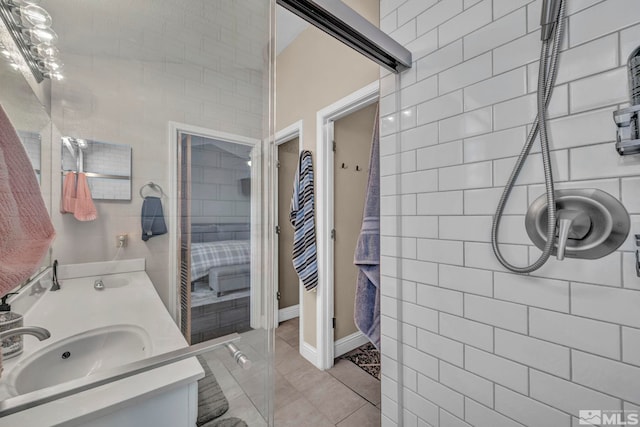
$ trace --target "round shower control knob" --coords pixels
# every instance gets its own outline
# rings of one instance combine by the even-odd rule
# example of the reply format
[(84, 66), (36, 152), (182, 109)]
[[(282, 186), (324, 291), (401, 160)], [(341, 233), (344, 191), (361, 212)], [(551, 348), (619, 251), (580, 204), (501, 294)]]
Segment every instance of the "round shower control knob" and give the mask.
[[(555, 190), (556, 210), (558, 214), (558, 223), (556, 227), (556, 240), (552, 254), (557, 256), (560, 261), (564, 257), (572, 258), (595, 259), (603, 257), (614, 251), (625, 241), (630, 229), (630, 220), (628, 212), (618, 200), (606, 192), (596, 189), (577, 189), (573, 190)], [(547, 200), (546, 195), (542, 195), (530, 205), (525, 218), (525, 225), (529, 237), (538, 248), (543, 249), (546, 243), (547, 229)]]

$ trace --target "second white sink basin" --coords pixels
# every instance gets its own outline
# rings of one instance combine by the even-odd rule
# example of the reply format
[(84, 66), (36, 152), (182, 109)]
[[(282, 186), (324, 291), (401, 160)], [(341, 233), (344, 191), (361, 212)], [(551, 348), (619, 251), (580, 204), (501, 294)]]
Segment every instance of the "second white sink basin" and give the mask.
[(149, 337), (145, 330), (135, 325), (116, 325), (91, 330), (67, 338), (52, 345), (46, 346), (20, 361), (7, 376), (6, 381), (10, 391), (15, 395), (26, 393), (62, 383), (89, 375), (104, 369), (115, 367), (151, 356), (151, 345)]

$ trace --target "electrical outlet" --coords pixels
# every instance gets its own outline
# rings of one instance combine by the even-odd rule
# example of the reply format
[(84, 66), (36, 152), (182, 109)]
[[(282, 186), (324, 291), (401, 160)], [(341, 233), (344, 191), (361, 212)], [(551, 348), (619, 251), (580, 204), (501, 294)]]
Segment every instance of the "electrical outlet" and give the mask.
[(126, 234), (118, 234), (120, 235), (116, 235), (116, 247), (118, 248), (127, 246), (128, 239), (128, 235)]

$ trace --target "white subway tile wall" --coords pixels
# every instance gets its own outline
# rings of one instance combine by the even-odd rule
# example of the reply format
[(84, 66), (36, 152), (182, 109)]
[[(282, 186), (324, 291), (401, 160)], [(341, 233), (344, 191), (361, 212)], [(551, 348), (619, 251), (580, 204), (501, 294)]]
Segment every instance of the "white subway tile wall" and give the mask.
[(241, 179), (251, 178), (251, 168), (248, 163), (250, 159), (250, 146), (230, 143), (192, 135), (192, 160), (191, 177), (192, 187), (191, 214), (193, 223), (250, 223), (250, 193), (242, 191)]
[(38, 171), (41, 169), (41, 138), (40, 134), (34, 132), (17, 130), (20, 139), (31, 162), (34, 169)]
[[(489, 241), (491, 221), (498, 200), (534, 118), (540, 42), (539, 17), (542, 0), (451, 0), (429, 1), (381, 0), (381, 28), (407, 46), (420, 46), (412, 69), (402, 74), (397, 87), (388, 73), (382, 72), (386, 99), (398, 98), (403, 110), (417, 108), (416, 127), (410, 121), (386, 130), (380, 165), (390, 185), (383, 186), (381, 232), (386, 246), (396, 248), (383, 262), (383, 343), (383, 384), (397, 389), (382, 401), (382, 426), (481, 427), (577, 427), (579, 409), (639, 410), (640, 400), (640, 280), (636, 275), (633, 237), (611, 255), (598, 260), (553, 260), (530, 276), (508, 273), (495, 259)], [(569, 26), (563, 42), (558, 81), (549, 112), (553, 169), (558, 188), (601, 188), (621, 200), (631, 214), (640, 214), (640, 158), (620, 158), (614, 150), (615, 133), (612, 112), (628, 103), (626, 64), (628, 54), (640, 44), (640, 0), (567, 0)], [(535, 259), (541, 252), (531, 244), (523, 227), (527, 205), (544, 192), (541, 159), (537, 142), (508, 203), (500, 238), (507, 260), (522, 265)], [(391, 100), (386, 116), (398, 115)], [(634, 215), (631, 233), (640, 233)]]

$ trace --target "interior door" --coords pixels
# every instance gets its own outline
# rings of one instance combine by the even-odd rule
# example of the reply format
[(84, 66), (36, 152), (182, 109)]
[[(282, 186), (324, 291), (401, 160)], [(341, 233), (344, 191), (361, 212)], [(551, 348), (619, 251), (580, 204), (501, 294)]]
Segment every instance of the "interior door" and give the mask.
[(294, 230), (289, 220), (290, 205), (293, 189), (293, 183), (298, 163), (299, 145), (299, 137), (278, 145), (278, 215), (277, 219), (279, 232), (278, 237), (278, 310), (299, 304), (299, 280), (292, 263), (292, 257)]
[(334, 162), (334, 312), (335, 319), (334, 342), (357, 332), (353, 318), (354, 314), (355, 288), (358, 269), (353, 263), (355, 249), (362, 223), (365, 194), (368, 175), (368, 169), (375, 117), (377, 110), (377, 102), (339, 119), (334, 122), (334, 139), (335, 143)]
[(188, 343), (191, 344), (191, 291), (190, 287), (191, 281), (191, 233), (188, 231), (191, 230), (191, 135), (182, 133), (178, 133), (179, 146), (178, 155), (178, 207), (179, 229), (178, 233), (179, 239), (179, 282), (180, 320), (180, 327), (183, 334)]

